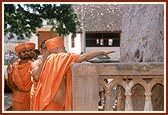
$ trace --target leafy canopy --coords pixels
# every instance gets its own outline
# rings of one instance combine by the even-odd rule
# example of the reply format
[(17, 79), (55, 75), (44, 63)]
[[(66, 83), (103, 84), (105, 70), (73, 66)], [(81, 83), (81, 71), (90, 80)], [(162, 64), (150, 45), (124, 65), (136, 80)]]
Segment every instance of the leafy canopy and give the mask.
[(33, 34), (31, 33), (37, 34), (36, 32), (36, 28), (39, 28), (43, 26), (43, 22), (46, 21), (48, 26), (49, 24), (51, 27), (51, 31), (56, 31), (58, 35), (63, 36), (65, 36), (71, 33), (72, 33), (73, 36), (76, 36), (76, 32), (78, 27), (80, 24), (78, 20), (77, 15), (74, 11), (74, 10), (71, 4), (59, 4), (61, 5), (55, 4), (10, 4), (4, 4), (4, 31), (5, 35), (9, 33), (9, 37), (8, 38), (10, 39), (14, 37), (14, 35), (18, 35), (18, 39), (23, 39), (26, 37), (31, 38), (29, 37)]

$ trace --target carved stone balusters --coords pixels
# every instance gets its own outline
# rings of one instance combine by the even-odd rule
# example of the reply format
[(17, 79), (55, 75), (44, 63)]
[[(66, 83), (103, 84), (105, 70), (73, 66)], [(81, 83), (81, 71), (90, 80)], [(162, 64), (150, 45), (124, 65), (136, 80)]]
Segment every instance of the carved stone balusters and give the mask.
[(106, 94), (105, 92), (106, 99), (105, 106), (105, 111), (113, 111), (112, 106), (111, 93), (111, 89), (107, 88), (106, 92), (105, 90)]
[(126, 89), (126, 93), (125, 94), (126, 98), (125, 103), (125, 111), (133, 111), (133, 107), (132, 100), (131, 96), (132, 94), (130, 90), (131, 89), (127, 90), (129, 89)]
[(153, 111), (153, 108), (151, 98), (151, 94), (153, 94), (149, 91), (148, 90), (145, 94), (146, 98), (145, 96), (145, 104), (144, 111)]
[(125, 98), (126, 96), (125, 103), (125, 111), (133, 111), (133, 109), (132, 96), (131, 98), (132, 94), (131, 89), (132, 89), (133, 81), (132, 80), (129, 82), (126, 81), (125, 84)]

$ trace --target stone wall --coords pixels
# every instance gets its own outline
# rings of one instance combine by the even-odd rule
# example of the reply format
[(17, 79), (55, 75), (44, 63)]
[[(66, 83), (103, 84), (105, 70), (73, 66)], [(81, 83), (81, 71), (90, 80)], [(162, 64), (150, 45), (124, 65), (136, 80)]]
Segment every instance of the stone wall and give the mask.
[[(155, 62), (137, 63), (131, 62), (125, 63), (124, 61), (120, 63), (79, 63), (73, 64), (72, 68), (72, 76), (73, 108), (74, 111), (98, 111), (98, 103), (103, 102), (99, 106), (103, 105), (99, 110), (112, 111), (152, 111), (150, 110), (157, 111), (163, 111), (164, 107), (164, 103), (163, 88), (167, 85), (164, 85), (164, 77), (163, 79), (164, 71), (164, 62)], [(98, 95), (103, 88), (104, 90), (103, 95)], [(117, 85), (122, 87), (117, 87), (116, 92), (115, 89)], [(163, 85), (160, 87), (158, 87), (158, 84)], [(115, 101), (112, 99), (118, 99)]]
[(120, 61), (125, 62), (163, 62), (164, 60), (164, 11), (164, 5), (162, 4), (134, 4), (130, 5), (123, 5), (123, 12), (124, 10), (122, 21), (122, 35), (121, 42), (120, 57), (121, 55)]

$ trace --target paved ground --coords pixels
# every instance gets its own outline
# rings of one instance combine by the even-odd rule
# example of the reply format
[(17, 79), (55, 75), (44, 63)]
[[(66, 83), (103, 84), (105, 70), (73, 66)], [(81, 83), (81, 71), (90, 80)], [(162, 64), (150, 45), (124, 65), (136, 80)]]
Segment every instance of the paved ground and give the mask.
[(12, 103), (12, 93), (4, 93), (4, 111), (9, 109)]

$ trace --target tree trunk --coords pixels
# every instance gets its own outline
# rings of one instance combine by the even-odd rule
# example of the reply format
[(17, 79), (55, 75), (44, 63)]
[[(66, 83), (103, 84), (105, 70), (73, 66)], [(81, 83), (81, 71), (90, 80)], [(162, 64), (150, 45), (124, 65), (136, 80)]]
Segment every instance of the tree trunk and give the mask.
[[(121, 55), (120, 61), (123, 62), (163, 62), (164, 60), (164, 9), (164, 5), (162, 4), (137, 4), (139, 5), (133, 4), (135, 5), (123, 5), (124, 13), (123, 12), (122, 25), (122, 33), (120, 51), (120, 57)], [(155, 111), (158, 110), (163, 110), (164, 96), (164, 91), (159, 89), (163, 89), (161, 85), (156, 86), (158, 87), (153, 88), (152, 92), (156, 92), (152, 95), (153, 108)], [(132, 96), (133, 102), (138, 101), (137, 98), (139, 98), (138, 94), (142, 94), (144, 93), (141, 87), (134, 87), (134, 95)], [(139, 110), (139, 107), (142, 111), (144, 104), (145, 103), (138, 102), (134, 104), (134, 109)], [(121, 104), (125, 104), (122, 102), (120, 102), (119, 106), (125, 106)], [(157, 93), (155, 93), (159, 91), (161, 92)], [(119, 93), (123, 95), (125, 94), (121, 93)], [(119, 107), (117, 108), (121, 108), (123, 107)], [(124, 96), (119, 96), (122, 97)], [(157, 98), (157, 103), (156, 101)]]

